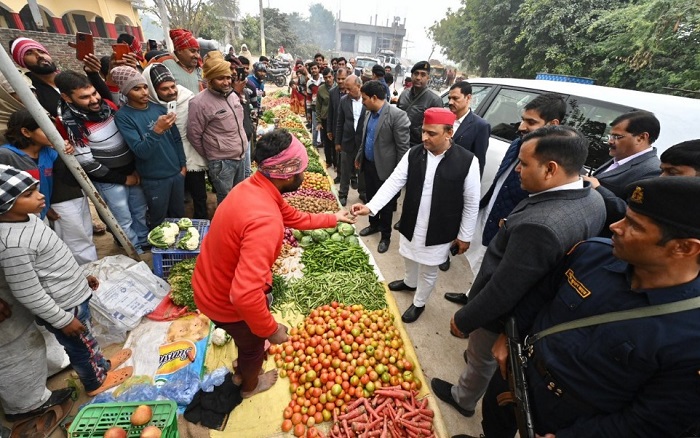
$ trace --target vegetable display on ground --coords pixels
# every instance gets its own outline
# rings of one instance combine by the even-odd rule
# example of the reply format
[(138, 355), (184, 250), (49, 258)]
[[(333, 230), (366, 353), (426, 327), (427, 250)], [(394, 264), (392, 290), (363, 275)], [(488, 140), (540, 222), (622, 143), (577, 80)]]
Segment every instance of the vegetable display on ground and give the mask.
[[(412, 374), (415, 364), (406, 358), (400, 333), (393, 323), (394, 317), (388, 309), (378, 310), (368, 310), (360, 305), (345, 305), (334, 302), (313, 309), (304, 321), (290, 331), (290, 339), (283, 344), (271, 346), (269, 351), (280, 371), (280, 377), (289, 377), (292, 399), (283, 413), (283, 430), (291, 430), (290, 426), (300, 430), (335, 418), (338, 422), (341, 416), (355, 415), (362, 404), (366, 419), (363, 424), (366, 429), (376, 421), (373, 415), (383, 405), (382, 410), (389, 408), (388, 403), (382, 400), (382, 405), (367, 403), (363, 400), (376, 394), (397, 399), (408, 404), (415, 403), (415, 391), (419, 391), (423, 383)], [(394, 404), (395, 409), (401, 409), (402, 405)], [(361, 423), (362, 417), (355, 421)]]
[(196, 257), (183, 260), (173, 265), (171, 269), (167, 280), (171, 287), (171, 298), (174, 303), (179, 306), (185, 306), (190, 311), (196, 311), (197, 308), (193, 298), (193, 291), (191, 281), (196, 261)]
[(310, 246), (304, 250), (300, 261), (304, 264), (304, 271), (306, 275), (317, 275), (335, 272), (353, 272), (374, 274), (374, 269), (370, 264), (368, 255), (361, 246), (348, 245), (344, 242), (339, 242), (329, 239), (314, 245)]

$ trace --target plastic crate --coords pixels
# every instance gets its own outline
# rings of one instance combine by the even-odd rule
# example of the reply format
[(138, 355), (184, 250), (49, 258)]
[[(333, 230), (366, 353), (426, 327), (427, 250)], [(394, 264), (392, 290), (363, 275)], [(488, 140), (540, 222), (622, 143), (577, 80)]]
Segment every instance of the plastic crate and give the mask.
[[(148, 426), (155, 426), (162, 430), (161, 438), (179, 438), (179, 433), (177, 427), (177, 404), (169, 399), (164, 401), (129, 402), (121, 403), (99, 403), (87, 405), (81, 409), (70, 425), (68, 432), (68, 438), (91, 438), (103, 437), (108, 429), (115, 426), (120, 427), (127, 431), (127, 438), (138, 438), (142, 430)], [(131, 415), (139, 405), (147, 405), (152, 408), (153, 414), (151, 421), (145, 426), (133, 426), (130, 421)]]
[[(198, 248), (194, 250), (168, 249), (152, 248), (152, 252), (153, 270), (154, 274), (166, 280), (173, 265), (180, 261), (199, 256), (201, 244), (209, 229), (210, 224), (210, 220), (202, 220), (192, 219), (193, 227), (197, 228), (200, 235), (200, 240)], [(185, 235), (186, 230), (181, 230), (177, 237), (176, 242)], [(167, 218), (166, 221), (170, 222), (177, 223), (180, 219)]]

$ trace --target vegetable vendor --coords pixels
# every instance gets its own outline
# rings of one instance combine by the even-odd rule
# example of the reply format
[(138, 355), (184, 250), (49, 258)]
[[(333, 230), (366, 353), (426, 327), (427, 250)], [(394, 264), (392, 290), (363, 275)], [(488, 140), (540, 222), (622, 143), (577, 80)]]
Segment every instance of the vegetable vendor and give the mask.
[(430, 108), (425, 111), (422, 129), (422, 144), (414, 146), (405, 153), (394, 170), (367, 205), (354, 204), (351, 211), (356, 215), (377, 214), (405, 185), (406, 194), (400, 221), (400, 252), (405, 262), (405, 275), (403, 279), (391, 282), (388, 286), (391, 291), (414, 291), (413, 304), (402, 314), (402, 322), (413, 323), (420, 317), (435, 286), (439, 265), (444, 262), (451, 248), (454, 248), (454, 254), (462, 254), (467, 250), (474, 233), (480, 193), (480, 179), (478, 162), (472, 153), (461, 147), (453, 147), (452, 135), (455, 115), (445, 108)]
[(342, 210), (334, 214), (312, 214), (299, 212), (284, 201), (280, 194), (293, 191), (300, 187), (309, 160), (302, 142), (285, 130), (276, 130), (261, 137), (254, 152), (254, 160), (258, 166), (258, 172), (235, 187), (217, 208), (208, 233), (203, 242), (192, 279), (195, 303), (200, 311), (231, 335), (238, 349), (238, 362), (234, 383), (241, 385), (242, 397), (247, 398), (270, 388), (278, 378), (276, 369), (260, 375), (265, 354), (264, 347), (265, 339), (277, 345), (287, 340), (287, 327), (275, 321), (269, 309), (269, 294), (272, 282), (271, 268), (281, 251), (285, 226), (302, 230), (335, 227), (338, 222), (353, 223), (347, 211)]

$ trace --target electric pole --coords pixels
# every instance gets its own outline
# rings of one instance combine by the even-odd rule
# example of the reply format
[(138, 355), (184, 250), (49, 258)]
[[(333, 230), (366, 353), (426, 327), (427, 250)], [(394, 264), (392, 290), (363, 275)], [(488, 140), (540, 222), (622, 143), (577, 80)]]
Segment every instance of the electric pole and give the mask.
[(260, 24), (260, 36), (261, 42), (260, 40), (261, 55), (265, 55), (266, 53), (265, 39), (264, 26), (263, 0), (259, 0), (260, 16), (259, 22)]

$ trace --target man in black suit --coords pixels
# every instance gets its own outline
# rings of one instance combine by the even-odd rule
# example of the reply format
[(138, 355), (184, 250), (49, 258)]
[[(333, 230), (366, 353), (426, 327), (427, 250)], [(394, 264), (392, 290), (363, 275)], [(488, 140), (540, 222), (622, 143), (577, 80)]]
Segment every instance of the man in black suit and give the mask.
[(449, 108), (457, 117), (454, 127), (453, 141), (473, 153), (479, 161), (480, 171), (481, 176), (483, 174), (491, 129), (489, 124), (483, 119), (470, 110), (470, 106), (472, 98), (472, 86), (466, 81), (462, 81), (451, 86), (448, 96)]
[[(454, 143), (463, 147), (474, 154), (479, 161), (480, 175), (483, 175), (486, 159), (486, 155), (491, 129), (489, 123), (475, 114), (470, 109), (472, 94), (472, 86), (466, 81), (462, 81), (451, 86), (448, 96), (449, 107), (450, 111), (454, 113), (457, 119), (454, 125), (454, 134), (452, 139)], [(449, 254), (447, 260), (438, 267), (443, 271), (447, 271), (450, 266)]]
[(661, 175), (660, 162), (656, 150), (652, 145), (659, 135), (660, 131), (660, 123), (653, 113), (640, 110), (623, 114), (617, 117), (611, 124), (612, 128), (608, 137), (610, 160), (597, 169), (589, 176), (584, 177), (603, 197), (605, 201), (607, 218), (606, 225), (601, 233), (601, 237), (611, 237), (609, 225), (620, 220), (624, 217), (626, 209), (625, 194), (624, 190), (627, 185), (637, 181)]
[(346, 206), (351, 176), (354, 170), (354, 160), (362, 141), (362, 130), (365, 113), (365, 109), (362, 103), (360, 88), (362, 84), (361, 79), (355, 75), (351, 75), (346, 78), (345, 83), (347, 94), (340, 99), (336, 120), (336, 125), (334, 137), (335, 149), (341, 153), (340, 178), (340, 185), (338, 194), (341, 205)]
[[(347, 68), (340, 66), (336, 72), (336, 85), (330, 91), (329, 106), (327, 116), (327, 136), (330, 141), (333, 142), (336, 123), (336, 118), (341, 97), (346, 94), (345, 85), (345, 79), (347, 78), (348, 72)], [(340, 154), (334, 148), (334, 158), (332, 164), (335, 166), (337, 174), (334, 183), (340, 183)]]

